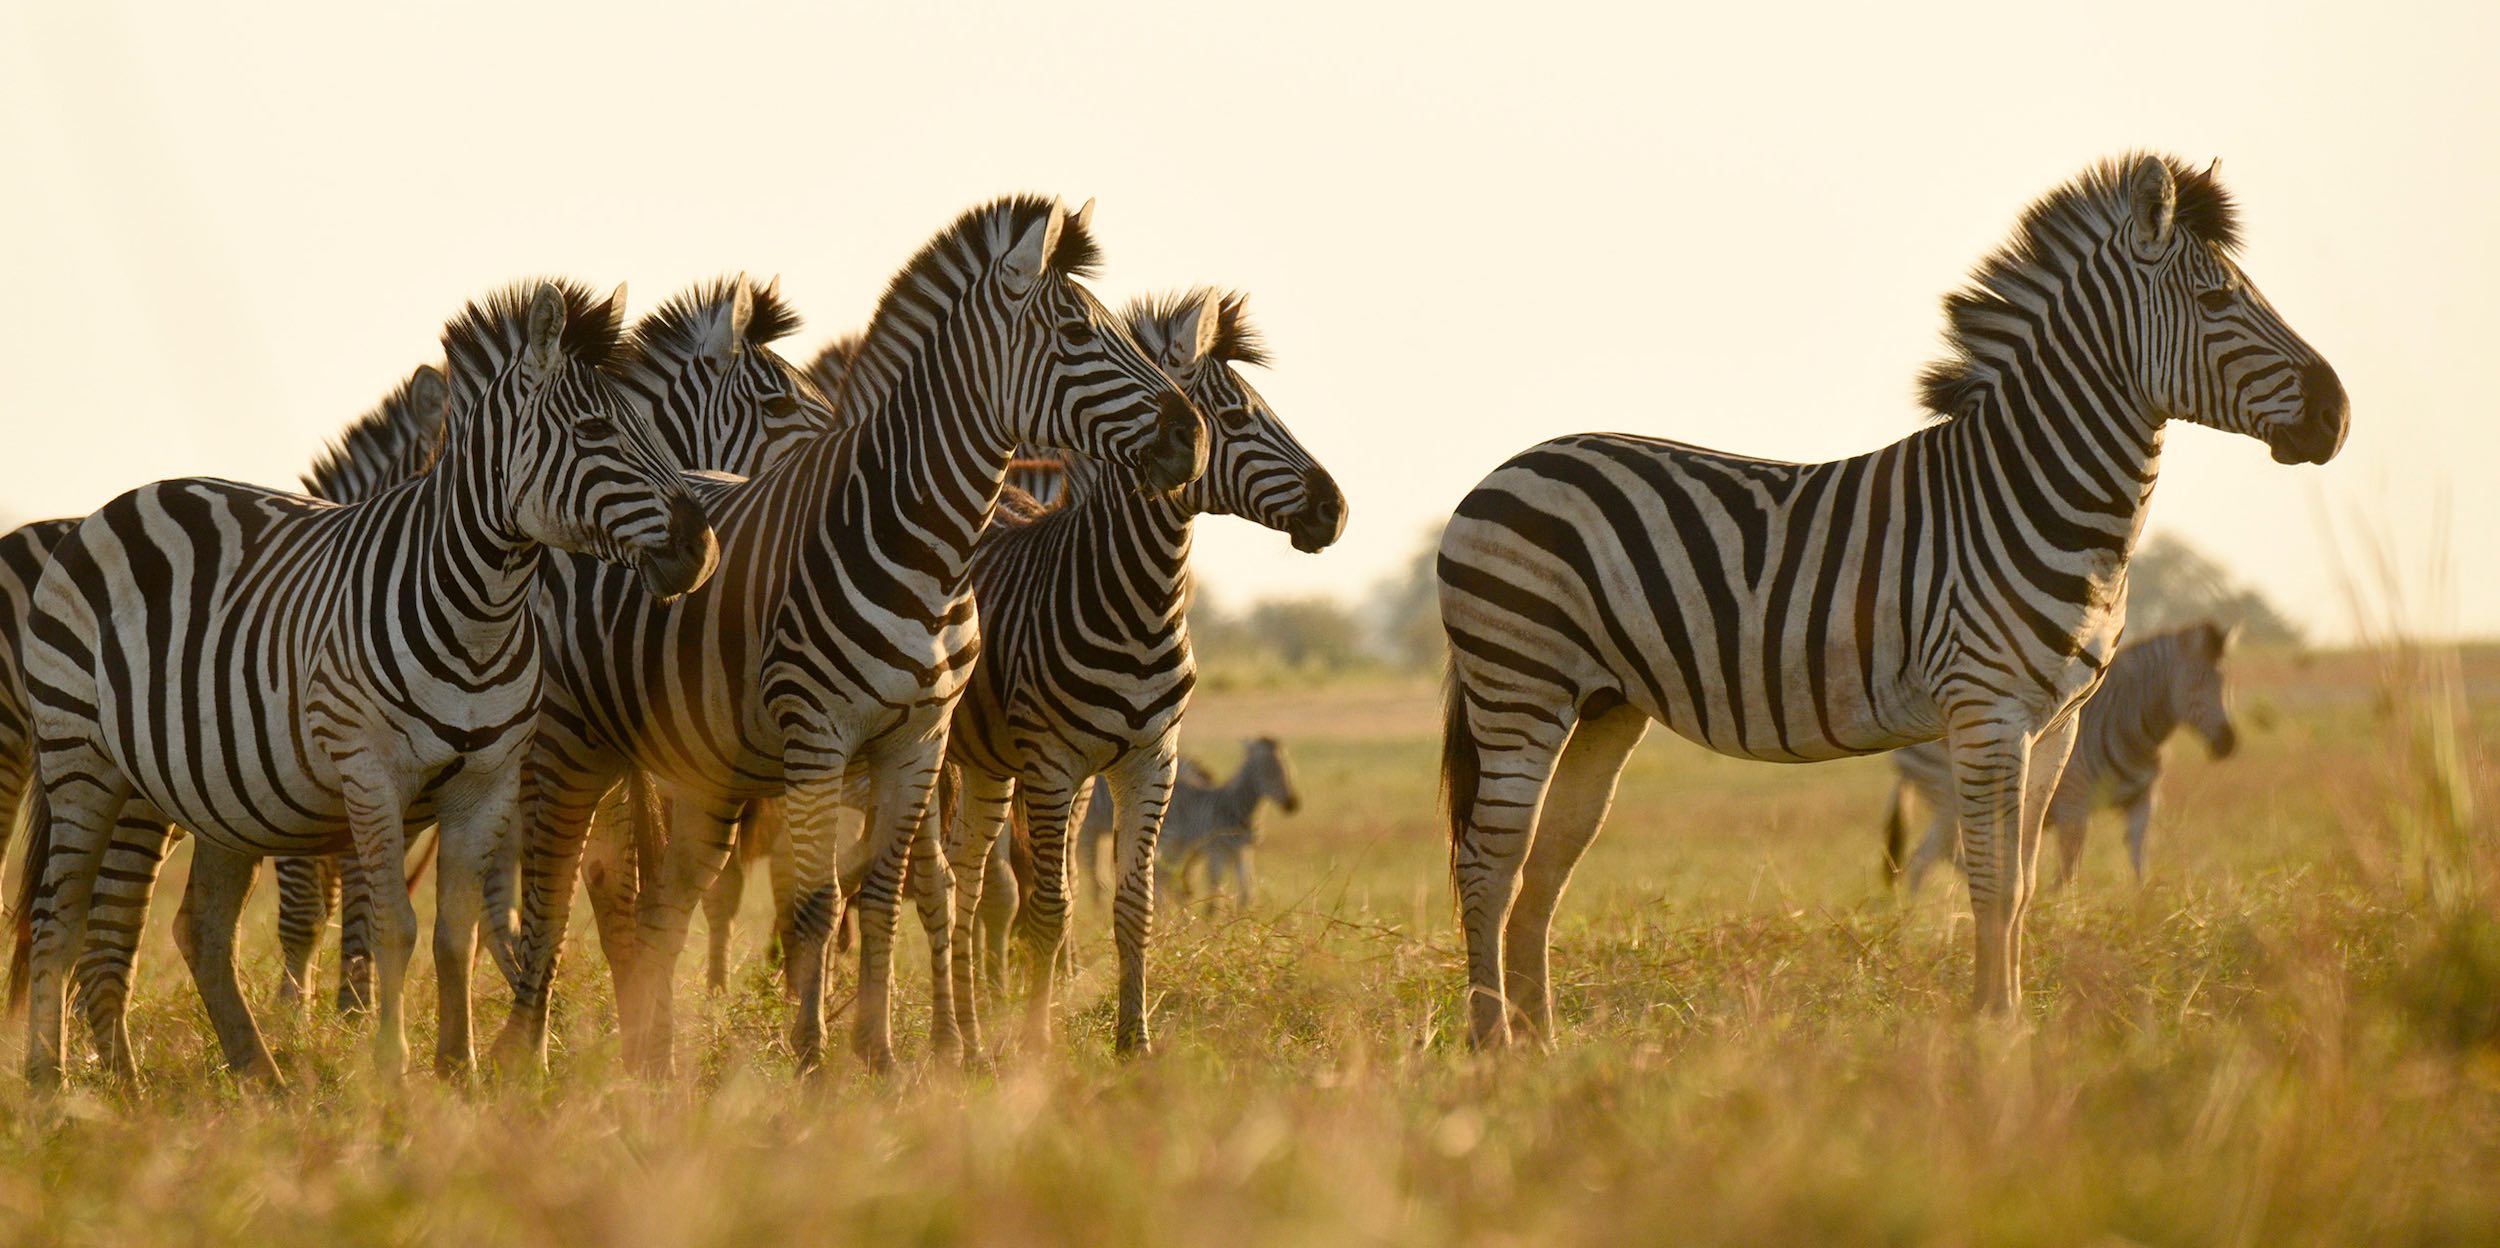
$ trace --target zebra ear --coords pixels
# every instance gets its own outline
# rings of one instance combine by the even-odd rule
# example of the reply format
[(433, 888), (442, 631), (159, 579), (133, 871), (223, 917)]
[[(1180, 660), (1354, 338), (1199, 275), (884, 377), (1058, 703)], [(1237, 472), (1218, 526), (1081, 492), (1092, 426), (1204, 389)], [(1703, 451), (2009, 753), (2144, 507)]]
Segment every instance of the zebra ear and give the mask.
[(418, 415), (432, 428), (440, 428), (451, 399), (449, 386), (442, 372), (433, 365), (419, 365), (407, 381), (407, 406), (409, 411)]
[(1049, 258), (1055, 251), (1069, 216), (1063, 201), (1054, 200), (1047, 217), (1027, 228), (1024, 235), (1015, 241), (999, 263), (1002, 279), (1009, 296), (1021, 299), (1033, 290), (1043, 273)]
[(1166, 327), (1166, 336), (1160, 348), (1161, 364), (1175, 374), (1188, 372), (1211, 355), (1220, 326), (1220, 317), (1212, 295), (1179, 309)]
[(2238, 639), (2242, 631), (2242, 623), (2236, 621), (2227, 626), (2217, 623), (2208, 625), (2211, 636), (2211, 646), (2214, 656), (2218, 659), (2228, 653)]
[(724, 362), (736, 358), (743, 348), (753, 317), (755, 306), (755, 293), (749, 277), (742, 272), (735, 281), (728, 314), (724, 321), (716, 322), (711, 341), (707, 343), (707, 353), (713, 361)]
[(567, 310), (563, 296), (553, 283), (542, 283), (534, 294), (529, 313), (523, 363), (527, 375), (534, 384), (542, 382), (562, 368), (564, 361), (562, 342), (567, 322)]
[(2177, 198), (2176, 182), (2168, 163), (2158, 156), (2146, 155), (2139, 158), (2130, 173), (2127, 193), (2134, 244), (2141, 254), (2155, 255), (2167, 249), (2174, 229)]

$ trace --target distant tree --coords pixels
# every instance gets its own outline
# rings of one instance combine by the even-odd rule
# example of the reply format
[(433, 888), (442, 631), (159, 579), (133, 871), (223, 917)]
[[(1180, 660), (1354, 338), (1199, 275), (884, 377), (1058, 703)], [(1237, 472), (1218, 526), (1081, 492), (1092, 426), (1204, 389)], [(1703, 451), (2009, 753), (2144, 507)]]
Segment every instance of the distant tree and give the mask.
[(1291, 667), (1339, 671), (1353, 666), (1362, 659), (1362, 628), (1352, 612), (1333, 599), (1322, 597), (1265, 600), (1252, 607), (1241, 622), (1244, 630), (1255, 642)]
[(2239, 585), (2224, 566), (2173, 533), (2155, 533), (2139, 549), (2128, 567), (2128, 635), (2140, 637), (2208, 619), (2240, 627), (2242, 640), (2264, 644), (2297, 645), (2302, 641), (2301, 630), (2255, 590)]
[(1419, 547), (1401, 571), (1377, 582), (1366, 606), (1377, 651), (1390, 662), (1406, 669), (1436, 669), (1446, 657), (1446, 642), (1438, 615), (1438, 590), (1435, 567), (1442, 526), (1436, 524), (1427, 529)]

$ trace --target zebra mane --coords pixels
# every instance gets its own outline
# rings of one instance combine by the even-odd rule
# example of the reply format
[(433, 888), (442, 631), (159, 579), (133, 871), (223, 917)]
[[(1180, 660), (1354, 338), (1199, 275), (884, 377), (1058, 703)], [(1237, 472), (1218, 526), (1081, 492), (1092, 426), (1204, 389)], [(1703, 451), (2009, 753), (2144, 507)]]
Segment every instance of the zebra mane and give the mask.
[(2175, 227), (2229, 255), (2239, 249), (2241, 237), (2235, 201), (2218, 180), (2215, 164), (2198, 171), (2167, 155), (2133, 154), (2095, 164), (2076, 178), (2034, 201), (2023, 213), (2008, 241), (1979, 263), (1964, 286), (1944, 298), (1948, 357), (1926, 367), (1919, 379), (1920, 401), (1940, 423), (1958, 417), (1979, 391), (1975, 358), (1968, 344), (1991, 318), (2013, 307), (2018, 294), (2039, 289), (2041, 274), (2067, 274), (2078, 267), (2085, 251), (2125, 224), (2129, 214), (2128, 179), (2132, 169), (2149, 155), (2168, 166), (2176, 186)]
[(340, 504), (354, 504), (430, 470), (441, 449), (449, 395), (442, 373), (430, 364), (417, 368), (374, 408), (349, 424), (300, 479), (309, 496)]
[(1177, 319), (1212, 296), (1217, 310), (1218, 321), (1211, 358), (1224, 362), (1266, 367), (1271, 361), (1262, 337), (1246, 316), (1246, 295), (1237, 291), (1217, 291), (1204, 286), (1132, 300), (1121, 314), (1134, 336), (1155, 353), (1172, 338)]
[[(1047, 219), (1056, 202), (1045, 196), (1021, 194), (1001, 198), (967, 211), (929, 240), (891, 279), (876, 308), (839, 390), (832, 393), (837, 412), (852, 412), (861, 401), (881, 397), (884, 387), (905, 371), (947, 313), (1031, 227)], [(1099, 272), (1100, 250), (1082, 221), (1070, 212), (1045, 267), (1046, 275), (1064, 278), (1090, 278)]]
[[(730, 316), (740, 278), (716, 278), (675, 295), (638, 321), (632, 329), (632, 341), (653, 367), (665, 372), (705, 349), (718, 327)], [(742, 339), (748, 346), (765, 347), (795, 331), (801, 324), (797, 314), (773, 287), (751, 285), (752, 314)]]
[(631, 367), (636, 348), (626, 336), (621, 302), (614, 304), (570, 279), (524, 279), (469, 305), (444, 328), (443, 343), (450, 378), (457, 395), (474, 395), (526, 346), (530, 306), (541, 284), (555, 286), (566, 307), (566, 326), (560, 342), (568, 357), (578, 363), (620, 371)]
[(829, 398), (840, 395), (844, 381), (858, 358), (864, 336), (860, 333), (853, 333), (836, 339), (825, 345), (805, 367), (804, 375)]

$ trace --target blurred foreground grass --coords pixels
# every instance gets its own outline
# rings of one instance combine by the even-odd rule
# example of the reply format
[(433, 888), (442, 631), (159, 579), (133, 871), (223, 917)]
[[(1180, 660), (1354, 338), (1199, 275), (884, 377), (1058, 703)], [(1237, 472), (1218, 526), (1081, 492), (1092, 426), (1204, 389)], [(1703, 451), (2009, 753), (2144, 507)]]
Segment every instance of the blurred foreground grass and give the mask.
[[(2128, 883), (2114, 828), (2097, 827), (2078, 888), (2043, 902), (2031, 926), (2028, 1025), (2011, 1030), (1965, 1020), (1967, 926), (1941, 874), (1909, 905), (1882, 895), (1875, 865), (1888, 770), (1878, 759), (1802, 769), (1732, 763), (1658, 733), (1633, 759), (1615, 815), (1566, 901), (1555, 956), (1564, 1043), (1554, 1056), (1476, 1060), (1458, 1043), (1460, 982), (1432, 773), (1435, 689), (1399, 682), (1209, 694), (1193, 713), (1192, 749), (1229, 771), (1239, 736), (1272, 732), (1295, 751), (1305, 810), (1271, 822), (1250, 913), (1169, 915), (1153, 963), (1158, 1055), (1126, 1066), (1110, 1060), (1109, 943), (1101, 910), (1080, 904), (1079, 965), (1054, 1055), (1007, 1054), (994, 1074), (967, 1078), (924, 1061), (926, 980), (909, 914), (899, 977), (904, 1073), (874, 1081), (843, 1057), (822, 1080), (794, 1081), (780, 1053), (778, 1001), (748, 932), (736, 991), (706, 999), (694, 957), (683, 969), (680, 1085), (640, 1086), (617, 1072), (604, 973), (576, 934), (552, 1076), (519, 1084), (374, 1086), (361, 1034), (330, 1017), (263, 1016), (298, 1090), (275, 1101), (230, 1086), (157, 916), (134, 1017), (148, 1083), (133, 1095), (89, 1077), (56, 1101), (32, 1100), (14, 1074), (21, 1036), (0, 1047), (0, 1236), (20, 1242), (989, 1243), (2386, 1243), (2500, 1239), (2500, 862), (2489, 843), (2489, 750), (2500, 730), (2500, 652), (2429, 675), (2381, 656), (2244, 657), (2238, 669), (2245, 750), (2225, 765), (2176, 749), (2148, 887)], [(276, 976), (265, 895), (248, 927), (262, 997)], [(431, 1042), (431, 974), (412, 993), (420, 1053)]]

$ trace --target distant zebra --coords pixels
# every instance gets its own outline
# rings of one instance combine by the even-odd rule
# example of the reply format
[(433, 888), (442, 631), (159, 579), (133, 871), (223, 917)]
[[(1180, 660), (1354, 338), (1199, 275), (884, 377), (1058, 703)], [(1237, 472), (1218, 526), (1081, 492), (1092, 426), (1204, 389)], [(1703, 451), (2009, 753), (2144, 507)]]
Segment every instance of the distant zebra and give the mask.
[[(2187, 726), (2204, 738), (2214, 759), (2228, 758), (2236, 749), (2237, 735), (2226, 705), (2226, 686), (2221, 666), (2233, 634), (2215, 623), (2202, 623), (2122, 645), (2110, 663), (2106, 679), (2079, 711), (2079, 725), (2069, 762), (2046, 808), (2046, 830), (2055, 833), (2060, 855), (2056, 886), (2067, 884), (2075, 871), (2090, 814), (2101, 806), (2126, 812), (2127, 844), (2136, 879), (2143, 878), (2145, 837), (2154, 808), (2164, 742), (2178, 727)], [(1907, 800), (1914, 792), (1933, 812), (1928, 834), (1906, 865), (1907, 888), (1915, 892), (1927, 868), (1941, 855), (1962, 861), (1950, 800), (1951, 772), (1947, 748), (1941, 740), (1904, 748), (1891, 755), (1899, 779), (1887, 824), (1886, 875), (1896, 885), (1903, 878)]]
[[(1013, 196), (965, 213), (919, 252), (891, 282), (836, 399), (841, 429), (813, 435), (748, 481), (704, 486), (723, 545), (722, 572), (705, 591), (672, 605), (643, 600), (605, 570), (578, 560), (550, 561), (548, 694), (531, 760), (538, 820), (526, 841), (521, 983), (498, 1053), (507, 1062), (543, 1062), (548, 998), (592, 808), (629, 767), (649, 772), (670, 798), (666, 842), (638, 892), (634, 967), (619, 1006), (629, 1063), (661, 1071), (670, 1063), (670, 979), (690, 917), (728, 855), (731, 823), (750, 800), (778, 795), (794, 836), (795, 936), (787, 952), (798, 1001), (790, 1043), (803, 1068), (821, 1061), (826, 938), (837, 916), (831, 824), (854, 767), (872, 784), (871, 866), (864, 889), (854, 1045), (872, 1068), (890, 1066), (891, 933), (904, 864), (929, 803), (948, 718), (981, 643), (966, 575), (975, 539), (989, 518), (1012, 449), (1021, 441), (1066, 446), (1137, 467), (1157, 489), (1181, 485), (1203, 466), (1199, 416), (1077, 280), (1097, 263), (1085, 216), (1049, 200)], [(938, 974), (937, 1046), (952, 1042), (944, 975)]]
[[(212, 478), (156, 482), (108, 503), (63, 540), (38, 585), (26, 635), (24, 669), (38, 743), (36, 800), (25, 910), (32, 924), (29, 1078), (40, 1087), (59, 1081), (64, 974), (83, 941), (97, 871), (124, 805), (140, 801), (196, 835), (185, 952), (231, 1067), (273, 1081), (278, 1077), (233, 974), (234, 927), (258, 857), (330, 852), (352, 842), (367, 879), (389, 879), (401, 866), (407, 822), (443, 821), (434, 952), (441, 995), (437, 1067), (455, 1070), (468, 1062), (469, 979), (490, 856), (513, 814), (541, 680), (528, 606), (542, 545), (577, 548), (636, 565), (651, 594), (681, 595), (711, 573), (713, 536), (663, 448), (599, 369), (619, 350), (623, 290), (603, 304), (574, 286), (549, 283), (473, 303), (443, 335), (452, 400), (442, 454), (429, 473), (347, 508)], [(399, 1000), (416, 928), (406, 895), (375, 889), (379, 981), (376, 1062), (388, 1074), (406, 1063)]]
[(1767, 461), (1633, 435), (1577, 434), (1532, 447), (1495, 471), (1460, 502), (1439, 549), (1440, 605), (1452, 652), (1443, 759), (1454, 890), (1467, 945), (1473, 1043), (1504, 1045), (1516, 1014), (1540, 1038), (1552, 1037), (1546, 942), (1556, 899), (1605, 815), (1621, 765), (1652, 720), (1726, 755), (1793, 763), (1878, 752), (1942, 736), (1952, 740), (1959, 811), (1969, 847), (1980, 1011), (2003, 1014), (2017, 1005), (2020, 921), (2031, 898), (2038, 816), (2073, 740), (2073, 710), (2098, 682), (2124, 618), (2125, 571), (2153, 485), (2165, 422), (2177, 418), (2263, 439), (2279, 462), (2326, 462), (2340, 449), (2349, 419), (2334, 371), (2281, 320), (2230, 259), (2238, 241), (2231, 202), (2213, 175), (2147, 156), (2097, 166), (2029, 208), (2011, 241), (1947, 302), (1949, 358), (1926, 372), (1922, 397), (1939, 422), (1865, 456), (1811, 466)]
[(1275, 737), (1260, 737), (1244, 742), (1244, 762), (1232, 778), (1219, 784), (1177, 783), (1164, 824), (1158, 871), (1166, 887), (1180, 902), (1189, 900), (1189, 874), (1194, 867), (1203, 870), (1210, 896), (1223, 896), (1228, 882), (1235, 906), (1247, 909), (1251, 895), (1251, 854), (1259, 838), (1258, 815), (1262, 802), (1272, 802), (1289, 814), (1299, 811), (1301, 801), (1284, 747)]

